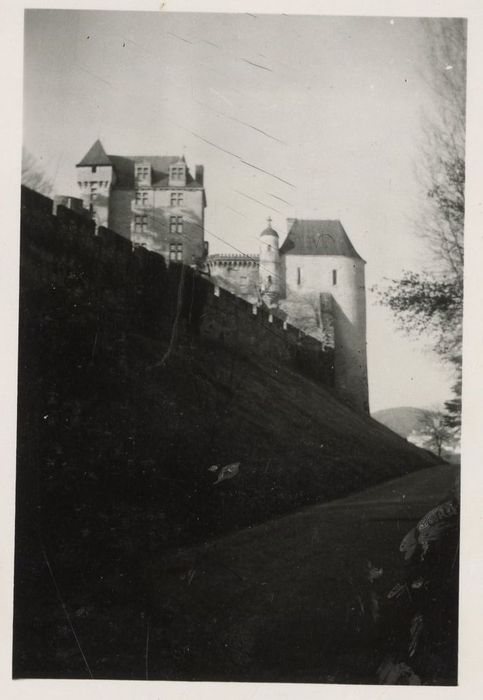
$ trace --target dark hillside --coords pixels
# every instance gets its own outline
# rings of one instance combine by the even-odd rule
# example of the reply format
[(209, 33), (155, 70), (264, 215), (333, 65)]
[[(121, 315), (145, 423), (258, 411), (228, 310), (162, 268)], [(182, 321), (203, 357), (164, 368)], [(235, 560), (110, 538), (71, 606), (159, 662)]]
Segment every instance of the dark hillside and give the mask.
[[(84, 590), (86, 599), (75, 614), (82, 618), (91, 609), (136, 601), (134, 615), (145, 613), (145, 565), (165, 550), (261, 522), (304, 505), (324, 501), (438, 462), (431, 455), (412, 446), (369, 417), (349, 410), (322, 382), (330, 383), (330, 356), (317, 359), (316, 350), (298, 341), (293, 354), (281, 330), (264, 317), (253, 316), (250, 306), (225, 293), (217, 299), (210, 282), (196, 277), (190, 269), (173, 266), (167, 269), (162, 258), (142, 249), (132, 252), (127, 241), (104, 229), (95, 237), (89, 222), (60, 207), (57, 218), (49, 214), (49, 201), (26, 191), (23, 199), (21, 253), (16, 561), (15, 674), (19, 676), (84, 676), (86, 671), (75, 645), (67, 652), (73, 638), (58, 598), (62, 594), (65, 607)], [(214, 486), (217, 475), (210, 467), (240, 461), (239, 475)], [(119, 669), (119, 676), (130, 677), (129, 666)]]
[[(423, 514), (436, 505), (454, 497), (459, 470), (447, 463), (372, 487), (350, 497), (310, 507), (212, 541), (202, 546), (184, 549), (152, 563), (153, 596), (150, 621), (149, 673), (151, 678), (261, 682), (364, 683), (377, 684), (382, 680), (378, 670), (386, 660), (406, 661), (424, 685), (455, 685), (457, 664), (458, 532), (455, 520), (432, 540), (422, 566), (413, 561), (409, 571), (399, 548), (401, 540)], [(427, 590), (421, 594), (416, 587), (395, 602), (388, 594), (397, 581), (417, 579), (423, 573)], [(425, 628), (415, 653), (407, 657), (407, 644), (415, 609), (424, 616)]]

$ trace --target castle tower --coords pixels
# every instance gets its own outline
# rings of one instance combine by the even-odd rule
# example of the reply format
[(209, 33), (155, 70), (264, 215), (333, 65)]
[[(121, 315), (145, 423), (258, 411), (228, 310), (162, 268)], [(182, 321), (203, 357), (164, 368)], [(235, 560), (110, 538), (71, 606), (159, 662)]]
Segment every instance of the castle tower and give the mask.
[(91, 211), (97, 225), (107, 227), (109, 223), (109, 195), (115, 180), (113, 164), (99, 140), (96, 141), (76, 167), (77, 179), (84, 207)]
[(301, 298), (319, 299), (328, 308), (328, 295), (332, 297), (331, 310), (333, 320), (334, 340), (335, 388), (340, 396), (357, 410), (369, 411), (366, 344), (365, 262), (355, 250), (340, 221), (328, 220), (295, 220), (288, 221), (289, 227), (287, 237), (280, 249), (280, 254), (284, 268), (287, 300)]
[(275, 306), (283, 291), (283, 286), (281, 274), (281, 265), (279, 249), (279, 238), (278, 233), (271, 227), (271, 217), (267, 219), (268, 224), (267, 228), (263, 230), (260, 236), (259, 277), (260, 290), (262, 298), (268, 306)]

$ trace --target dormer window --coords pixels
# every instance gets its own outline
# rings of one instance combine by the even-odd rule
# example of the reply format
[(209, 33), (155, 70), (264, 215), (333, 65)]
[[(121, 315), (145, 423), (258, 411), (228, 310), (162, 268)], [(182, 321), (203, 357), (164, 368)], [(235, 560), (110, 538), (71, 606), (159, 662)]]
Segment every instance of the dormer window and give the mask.
[(170, 184), (172, 184), (184, 186), (186, 183), (186, 167), (183, 162), (179, 162), (170, 166), (169, 173), (169, 180)]
[(151, 185), (151, 168), (148, 163), (144, 162), (145, 163), (137, 163), (135, 166), (135, 179), (137, 185)]

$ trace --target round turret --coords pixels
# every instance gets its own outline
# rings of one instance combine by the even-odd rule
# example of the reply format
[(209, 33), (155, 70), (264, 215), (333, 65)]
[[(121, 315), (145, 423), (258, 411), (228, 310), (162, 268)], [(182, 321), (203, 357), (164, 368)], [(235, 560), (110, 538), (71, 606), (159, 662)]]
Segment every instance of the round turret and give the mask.
[(260, 251), (259, 276), (261, 296), (267, 305), (272, 306), (276, 304), (281, 295), (282, 291), (281, 266), (279, 250), (279, 238), (278, 233), (271, 227), (271, 218), (268, 218), (268, 226), (260, 233)]
[(356, 251), (339, 220), (289, 220), (289, 231), (281, 249), (281, 257), (285, 276), (286, 296), (289, 300), (310, 300), (318, 306), (321, 294), (332, 299), (332, 314), (335, 351), (335, 367), (334, 382), (338, 394), (354, 407), (364, 411), (369, 411), (366, 348), (365, 262)]

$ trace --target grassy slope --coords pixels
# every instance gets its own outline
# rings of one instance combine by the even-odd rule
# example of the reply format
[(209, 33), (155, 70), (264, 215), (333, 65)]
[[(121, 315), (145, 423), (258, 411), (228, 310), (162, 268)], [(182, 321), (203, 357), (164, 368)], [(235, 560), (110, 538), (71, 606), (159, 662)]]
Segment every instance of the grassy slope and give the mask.
[[(145, 635), (145, 620), (155, 603), (148, 575), (150, 564), (174, 547), (200, 541), (267, 520), (311, 503), (321, 502), (434, 463), (436, 458), (410, 445), (380, 424), (345, 407), (332, 393), (289, 368), (264, 359), (244, 357), (208, 339), (190, 337), (181, 326), (179, 341), (165, 366), (158, 365), (168, 346), (170, 323), (156, 337), (142, 311), (150, 293), (133, 311), (122, 294), (122, 279), (117, 291), (103, 271), (101, 284), (92, 280), (91, 270), (81, 262), (66, 275), (61, 263), (28, 248), (22, 259), (17, 495), (15, 675), (23, 676), (83, 676), (86, 672), (54, 585), (52, 574), (74, 621), (82, 628), (93, 652), (93, 672), (103, 674), (110, 647), (116, 650), (117, 662), (109, 661), (112, 674), (124, 677), (139, 677), (138, 656)], [(241, 461), (240, 475), (215, 487), (210, 465)], [(153, 303), (151, 313), (159, 316), (159, 308)]]
[[(414, 522), (451, 491), (456, 473), (454, 466), (442, 465), (374, 487), (355, 496), (323, 505), (309, 507), (298, 512), (209, 543), (205, 547), (183, 550), (161, 562), (153, 562), (151, 575), (155, 596), (150, 622), (150, 677), (207, 680), (282, 681), (375, 683), (377, 668), (388, 652), (387, 639), (381, 625), (393, 604), (387, 601), (386, 594), (402, 576), (399, 543)], [(416, 669), (426, 683), (454, 683), (454, 645), (457, 636), (454, 629), (450, 644), (453, 657), (431, 659), (431, 669), (426, 665)], [(442, 639), (453, 611), (442, 606), (437, 638)], [(368, 579), (369, 566), (381, 569), (381, 577), (371, 584)], [(378, 600), (377, 619), (373, 618), (373, 596)], [(401, 632), (391, 627), (391, 634)], [(410, 616), (404, 623), (409, 627)]]

